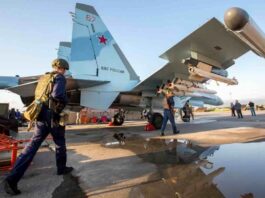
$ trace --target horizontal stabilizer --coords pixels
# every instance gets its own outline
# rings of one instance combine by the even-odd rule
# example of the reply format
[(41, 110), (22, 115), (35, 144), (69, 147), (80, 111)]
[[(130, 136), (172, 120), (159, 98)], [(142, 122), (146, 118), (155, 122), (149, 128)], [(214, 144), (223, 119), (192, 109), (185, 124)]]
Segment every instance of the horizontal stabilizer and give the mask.
[(7, 76), (0, 76), (0, 89), (3, 89), (8, 87), (17, 85), (19, 80), (19, 77)]
[(22, 97), (29, 97), (34, 96), (35, 89), (37, 85), (38, 81), (35, 81), (27, 83), (12, 87), (7, 88), (7, 90), (8, 90), (21, 96)]
[[(67, 78), (67, 88), (66, 86), (67, 91), (73, 90), (75, 89), (79, 89), (92, 87), (108, 83), (108, 81), (90, 80), (84, 80), (69, 78)], [(35, 89), (38, 81), (32, 81), (34, 82), (27, 83), (12, 87), (6, 89), (17, 94), (21, 96), (22, 97), (29, 97), (34, 96)]]

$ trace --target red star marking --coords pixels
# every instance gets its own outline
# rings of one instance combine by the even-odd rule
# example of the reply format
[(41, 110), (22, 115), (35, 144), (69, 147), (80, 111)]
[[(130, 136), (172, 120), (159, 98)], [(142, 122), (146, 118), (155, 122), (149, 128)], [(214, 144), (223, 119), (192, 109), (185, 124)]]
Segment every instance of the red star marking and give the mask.
[(101, 37), (97, 37), (99, 38), (99, 42), (102, 43), (104, 43), (106, 45), (107, 40), (104, 36), (103, 34)]

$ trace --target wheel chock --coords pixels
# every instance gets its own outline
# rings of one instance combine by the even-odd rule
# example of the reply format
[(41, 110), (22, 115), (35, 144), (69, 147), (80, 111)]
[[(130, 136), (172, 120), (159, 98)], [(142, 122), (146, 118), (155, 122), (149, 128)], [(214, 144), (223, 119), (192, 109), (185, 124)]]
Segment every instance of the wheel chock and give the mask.
[(148, 124), (144, 126), (144, 130), (147, 131), (152, 131), (157, 129), (150, 123), (148, 123)]

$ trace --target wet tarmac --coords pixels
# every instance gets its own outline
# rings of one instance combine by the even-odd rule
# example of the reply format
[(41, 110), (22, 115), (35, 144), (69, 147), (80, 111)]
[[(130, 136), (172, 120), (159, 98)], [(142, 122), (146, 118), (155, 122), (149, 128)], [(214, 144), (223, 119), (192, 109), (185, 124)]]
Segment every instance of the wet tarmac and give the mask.
[[(250, 193), (255, 197), (264, 197), (265, 193), (265, 156), (263, 151), (265, 151), (265, 142), (238, 144), (230, 144), (218, 146), (204, 147), (195, 145), (188, 141), (179, 141), (175, 139), (167, 140), (157, 140), (137, 141), (137, 139), (126, 141), (125, 145), (108, 145), (114, 149), (120, 147), (132, 150), (137, 153), (143, 149), (147, 153), (136, 155), (144, 161), (155, 165), (157, 169), (149, 176), (147, 181), (122, 188), (112, 189), (112, 192), (101, 192), (100, 195), (108, 197), (113, 193), (122, 194), (120, 191), (129, 190), (128, 197), (218, 197), (239, 197)], [(89, 195), (97, 195), (92, 193)]]
[[(49, 148), (43, 147), (34, 159), (33, 163), (19, 184), (22, 194), (17, 197), (112, 197), (153, 197), (176, 197), (180, 198), (228, 197), (261, 198), (265, 197), (265, 157), (264, 153), (265, 147), (265, 115), (259, 115), (255, 118), (246, 115), (243, 120), (231, 118), (225, 115), (223, 117), (216, 115), (206, 116), (202, 115), (189, 124), (183, 123), (177, 124), (182, 133), (171, 137), (171, 129), (168, 125), (166, 132), (167, 136), (159, 137), (160, 131), (147, 132), (142, 130), (145, 122), (128, 122), (122, 127), (109, 127), (105, 125), (75, 126), (68, 126), (66, 137), (68, 146), (68, 164), (76, 168), (71, 175), (57, 177), (56, 172), (54, 154), (54, 145), (51, 141), (47, 141)], [(9, 197), (0, 188), (0, 197)], [(116, 134), (122, 134), (127, 138), (120, 139)], [(0, 181), (2, 181), (5, 173), (0, 173)]]
[[(238, 197), (243, 194), (252, 193), (254, 197), (265, 197), (265, 153), (264, 155), (265, 147), (265, 142), (261, 142), (257, 143), (233, 144), (224, 145), (220, 146), (220, 149), (211, 156), (206, 159), (214, 164), (213, 170), (222, 167), (226, 168), (224, 172), (218, 176), (214, 178), (213, 182), (217, 185), (218, 189), (227, 197)], [(202, 169), (206, 175), (209, 173), (209, 170), (205, 169)]]

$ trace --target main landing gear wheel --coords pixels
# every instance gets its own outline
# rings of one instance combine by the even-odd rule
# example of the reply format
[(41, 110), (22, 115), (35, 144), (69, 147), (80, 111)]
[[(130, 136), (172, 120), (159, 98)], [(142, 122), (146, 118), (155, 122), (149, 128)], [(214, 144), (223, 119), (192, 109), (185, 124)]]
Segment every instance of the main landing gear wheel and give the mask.
[(121, 126), (124, 122), (124, 116), (122, 114), (118, 113), (114, 115), (113, 120), (113, 124), (116, 126)]
[(182, 119), (183, 122), (190, 122), (190, 116), (183, 116)]
[(154, 114), (150, 114), (152, 115), (148, 117), (148, 122), (154, 126), (156, 130), (157, 129), (161, 129), (163, 121), (163, 116), (159, 113), (152, 113)]

